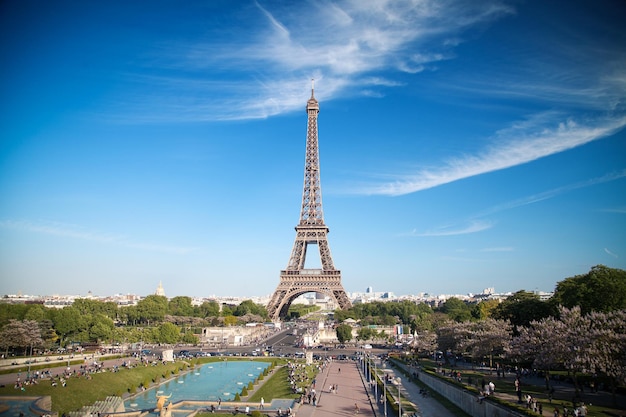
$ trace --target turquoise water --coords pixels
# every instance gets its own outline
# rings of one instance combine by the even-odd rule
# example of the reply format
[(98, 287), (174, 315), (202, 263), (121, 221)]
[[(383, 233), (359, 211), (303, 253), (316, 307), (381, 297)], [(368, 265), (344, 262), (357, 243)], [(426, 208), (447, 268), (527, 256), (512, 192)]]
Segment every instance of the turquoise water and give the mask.
[(159, 386), (148, 390), (134, 398), (125, 401), (125, 410), (136, 410), (154, 408), (156, 403), (156, 395), (172, 395), (168, 401), (174, 403), (181, 400), (200, 400), (217, 401), (220, 397), (224, 402), (234, 399), (235, 394), (240, 393), (243, 387), (247, 387), (250, 382), (255, 380), (270, 364), (269, 362), (243, 361), (223, 361), (206, 364)]
[(35, 413), (30, 410), (30, 407), (35, 403), (29, 399), (28, 400), (24, 399), (20, 400), (18, 399), (14, 399), (8, 400), (0, 397), (0, 404), (9, 406), (9, 409), (2, 413), (0, 415), (8, 417), (18, 417), (22, 412), (25, 417), (40, 417), (40, 415)]

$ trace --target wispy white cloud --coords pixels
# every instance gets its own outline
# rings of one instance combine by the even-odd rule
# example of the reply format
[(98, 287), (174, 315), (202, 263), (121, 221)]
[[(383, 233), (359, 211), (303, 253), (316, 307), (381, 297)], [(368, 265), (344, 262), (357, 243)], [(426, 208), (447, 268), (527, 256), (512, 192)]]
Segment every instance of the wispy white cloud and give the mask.
[(145, 122), (256, 119), (301, 109), (303, 96), (309, 87), (309, 78), (324, 79), (318, 99), (327, 100), (365, 89), (367, 96), (383, 96), (370, 90), (366, 87), (392, 87), (400, 84), (388, 77), (384, 80), (378, 74), (391, 69), (391, 75), (419, 72), (438, 62), (452, 58), (454, 48), (465, 31), (515, 13), (515, 9), (501, 0), (490, 0), (478, 2), (404, 0), (368, 2), (347, 0), (336, 2), (294, 3), (285, 8), (272, 2), (255, 2), (257, 13), (244, 22), (233, 22), (248, 30), (237, 31), (237, 36), (227, 41), (221, 36), (218, 43), (209, 33), (205, 39), (195, 43), (165, 44), (144, 63), (163, 75), (159, 78), (130, 75), (138, 85), (147, 84), (154, 87), (152, 98), (142, 94), (126, 96), (121, 107), (132, 107), (134, 112), (122, 112), (116, 117), (123, 121)]
[(453, 226), (447, 226), (431, 230), (419, 231), (416, 228), (406, 235), (408, 236), (421, 237), (450, 236), (475, 233), (487, 230), (493, 227), (493, 223), (482, 220), (474, 220), (462, 226), (455, 225)]
[(464, 257), (446, 256), (442, 256), (438, 259), (445, 261), (462, 262), (477, 263), (481, 263), (488, 262), (488, 260), (475, 257)]
[(514, 248), (512, 247), (494, 247), (490, 248), (487, 248), (481, 249), (481, 252), (510, 252), (514, 251)]
[(526, 124), (518, 125), (499, 132), (494, 139), (492, 145), (475, 154), (451, 158), (443, 162), (440, 167), (420, 170), (403, 175), (397, 175), (395, 181), (352, 189), (354, 193), (372, 195), (387, 195), (394, 196), (407, 194), (435, 187), (467, 178), (516, 166), (577, 147), (613, 134), (626, 126), (626, 116), (605, 119), (594, 124), (579, 124), (571, 118), (551, 128), (547, 128), (540, 124), (530, 126)]
[(54, 222), (36, 222), (20, 220), (2, 220), (0, 223), (0, 229), (8, 229), (56, 236), (78, 240), (109, 244), (148, 251), (179, 254), (185, 254), (196, 250), (198, 248), (169, 246), (165, 245), (131, 241), (127, 236), (104, 233), (95, 232), (76, 227), (78, 226)]
[(604, 247), (604, 251), (609, 255), (615, 258), (619, 258), (620, 257), (616, 254), (610, 251), (609, 249), (605, 248)]
[(492, 207), (480, 213), (478, 217), (486, 216), (495, 213), (543, 201), (574, 190), (588, 187), (620, 179), (626, 177), (626, 168), (624, 170), (607, 174), (603, 176), (590, 179), (556, 188), (500, 204)]
[[(473, 216), (464, 225), (450, 225), (426, 231), (418, 231), (416, 228), (403, 236), (423, 237), (440, 236), (451, 236), (464, 234), (475, 233), (490, 229), (494, 226), (493, 222), (484, 219), (492, 214), (543, 201), (574, 190), (592, 186), (620, 179), (626, 177), (626, 169), (621, 171), (607, 174), (603, 176), (579, 182), (556, 188), (532, 195), (506, 202), (489, 208)], [(508, 251), (513, 251), (513, 247), (495, 247), (482, 249), (483, 252)], [(616, 208), (618, 209), (602, 210), (612, 212), (625, 213), (624, 208)]]
[(618, 207), (614, 208), (610, 208), (604, 209), (601, 211), (606, 212), (613, 213), (626, 214), (626, 207)]

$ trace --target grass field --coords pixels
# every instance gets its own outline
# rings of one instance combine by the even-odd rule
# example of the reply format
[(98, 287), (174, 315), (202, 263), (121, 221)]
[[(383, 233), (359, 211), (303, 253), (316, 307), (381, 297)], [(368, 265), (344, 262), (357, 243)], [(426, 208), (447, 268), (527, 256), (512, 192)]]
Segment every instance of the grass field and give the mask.
[(0, 388), (0, 395), (21, 396), (51, 396), (52, 402), (52, 410), (61, 414), (80, 409), (84, 405), (92, 404), (98, 400), (102, 400), (109, 396), (121, 396), (130, 392), (135, 392), (142, 384), (146, 384), (172, 377), (186, 368), (185, 364), (180, 362), (176, 363), (160, 364), (153, 366), (141, 366), (131, 369), (121, 368), (119, 372), (106, 372), (91, 374), (87, 376), (73, 376), (67, 379), (67, 387), (59, 386), (53, 387), (51, 380), (42, 380), (36, 385), (29, 385), (22, 391), (10, 386)]
[[(25, 387), (24, 391), (17, 390), (12, 386), (0, 387), (0, 396), (50, 396), (52, 401), (52, 410), (60, 414), (78, 410), (85, 405), (89, 405), (99, 400), (103, 400), (108, 396), (127, 396), (133, 393), (143, 385), (148, 387), (156, 383), (160, 383), (198, 364), (221, 361), (221, 358), (206, 357), (186, 362), (179, 362), (136, 367), (131, 369), (122, 368), (117, 372), (110, 372), (94, 373), (87, 376), (73, 376), (67, 379), (67, 386), (63, 388), (60, 384), (54, 387), (49, 379), (42, 380), (36, 385), (30, 385)], [(288, 381), (288, 371), (280, 366), (286, 363), (285, 359), (269, 358), (258, 358), (259, 361), (272, 362), (279, 367), (277, 371), (260, 383), (256, 392), (247, 400), (259, 401), (262, 396), (269, 402), (273, 398), (297, 398), (297, 395), (292, 393)], [(229, 358), (228, 361), (247, 360), (251, 358)], [(307, 372), (313, 372), (314, 367), (307, 367)]]

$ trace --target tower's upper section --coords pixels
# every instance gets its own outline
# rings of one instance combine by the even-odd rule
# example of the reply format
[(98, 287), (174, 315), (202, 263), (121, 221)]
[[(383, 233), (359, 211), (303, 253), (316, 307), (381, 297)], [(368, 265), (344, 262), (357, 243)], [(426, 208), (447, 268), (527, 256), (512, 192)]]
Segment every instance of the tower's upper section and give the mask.
[(299, 226), (324, 226), (320, 177), (317, 118), (319, 111), (319, 105), (314, 96), (314, 87), (312, 84), (311, 97), (307, 102), (306, 110), (308, 115), (306, 149), (304, 180), (303, 199)]
[(314, 111), (316, 115), (319, 113), (319, 105), (317, 100), (315, 99), (314, 94), (314, 87), (313, 82), (312, 80), (311, 97), (307, 102), (307, 112), (309, 115)]

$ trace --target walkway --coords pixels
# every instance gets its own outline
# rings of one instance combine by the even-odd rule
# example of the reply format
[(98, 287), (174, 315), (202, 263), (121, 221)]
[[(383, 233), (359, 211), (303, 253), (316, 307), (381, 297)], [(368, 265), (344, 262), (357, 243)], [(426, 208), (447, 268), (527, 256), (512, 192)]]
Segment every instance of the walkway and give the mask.
[[(384, 410), (381, 404), (377, 403), (374, 390), (364, 380), (359, 368), (359, 362), (347, 361), (333, 361), (317, 377), (318, 402), (316, 407), (306, 404), (301, 404), (296, 411), (297, 417), (322, 417), (355, 416), (355, 402), (359, 408), (359, 416), (370, 417), (385, 417)], [(418, 410), (415, 414), (421, 417), (454, 417), (454, 415), (433, 398), (420, 396), (419, 387), (402, 376), (394, 368), (381, 368), (395, 378), (400, 377), (402, 381), (401, 386), (402, 396), (414, 404)], [(390, 408), (386, 411), (388, 417), (395, 416), (394, 412)], [(330, 385), (338, 386), (335, 394), (330, 392)]]
[[(455, 414), (446, 408), (434, 398), (430, 396), (423, 396), (420, 392), (420, 387), (413, 382), (410, 381), (405, 375), (401, 373), (399, 369), (390, 367), (384, 362), (377, 360), (376, 363), (380, 370), (382, 365), (382, 370), (393, 378), (400, 378), (401, 384), (401, 392), (403, 397), (408, 399), (415, 405), (418, 410), (416, 414), (421, 417), (455, 417)], [(406, 370), (410, 372), (410, 368)]]

